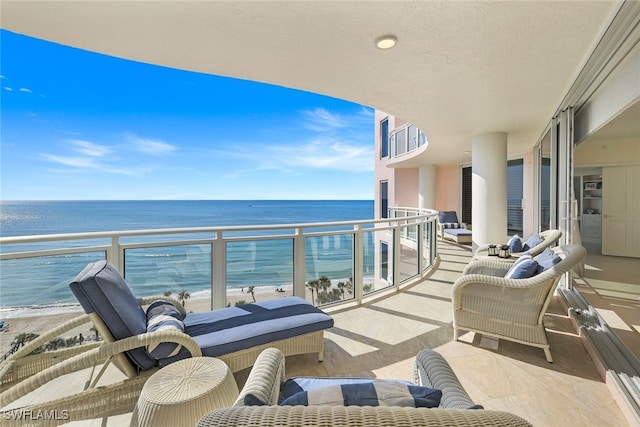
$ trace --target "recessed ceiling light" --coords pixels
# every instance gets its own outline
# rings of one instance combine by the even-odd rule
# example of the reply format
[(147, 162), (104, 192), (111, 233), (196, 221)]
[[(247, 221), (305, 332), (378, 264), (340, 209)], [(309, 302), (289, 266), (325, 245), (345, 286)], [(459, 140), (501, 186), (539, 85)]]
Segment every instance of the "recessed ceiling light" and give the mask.
[(397, 38), (395, 36), (391, 35), (388, 35), (380, 37), (376, 40), (376, 46), (380, 49), (389, 49), (393, 47), (394, 47), (397, 42)]
[(471, 154), (471, 151), (467, 150), (466, 151), (465, 149), (464, 154)]

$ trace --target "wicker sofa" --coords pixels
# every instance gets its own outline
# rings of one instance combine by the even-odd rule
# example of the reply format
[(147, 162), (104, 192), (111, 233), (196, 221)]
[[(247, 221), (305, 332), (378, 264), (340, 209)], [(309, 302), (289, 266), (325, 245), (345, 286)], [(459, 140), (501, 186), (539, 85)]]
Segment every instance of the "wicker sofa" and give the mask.
[[(511, 413), (485, 410), (480, 406), (473, 403), (444, 358), (433, 350), (422, 350), (415, 358), (414, 380), (416, 384), (442, 390), (441, 406), (434, 409), (378, 406), (278, 406), (280, 387), (285, 377), (284, 357), (279, 350), (271, 348), (261, 353), (250, 374), (233, 407), (215, 410), (204, 416), (198, 423), (198, 427), (217, 426), (343, 426), (358, 425), (370, 427), (383, 426), (531, 426), (529, 422)], [(258, 399), (267, 404), (259, 406), (247, 406), (244, 402)]]

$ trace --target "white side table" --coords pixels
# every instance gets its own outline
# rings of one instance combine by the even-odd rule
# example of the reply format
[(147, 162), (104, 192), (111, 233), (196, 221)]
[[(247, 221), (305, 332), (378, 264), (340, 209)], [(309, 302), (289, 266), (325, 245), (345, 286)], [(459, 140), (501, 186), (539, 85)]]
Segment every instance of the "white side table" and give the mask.
[(220, 360), (212, 357), (195, 357), (175, 362), (155, 372), (146, 382), (132, 414), (131, 426), (167, 427), (194, 426), (202, 416), (214, 409), (220, 408), (231, 407), (239, 395), (238, 387), (232, 374), (227, 365)]

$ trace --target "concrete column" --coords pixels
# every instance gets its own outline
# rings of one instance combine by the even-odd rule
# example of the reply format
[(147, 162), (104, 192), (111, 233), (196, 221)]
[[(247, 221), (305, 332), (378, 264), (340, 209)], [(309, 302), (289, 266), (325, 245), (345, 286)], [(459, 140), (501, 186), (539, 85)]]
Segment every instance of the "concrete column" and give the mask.
[(418, 200), (418, 208), (427, 209), (435, 209), (435, 184), (436, 180), (435, 167), (434, 165), (419, 165)]
[(503, 132), (496, 132), (479, 135), (472, 137), (472, 228), (473, 250), (482, 244), (506, 242), (507, 230), (507, 134)]

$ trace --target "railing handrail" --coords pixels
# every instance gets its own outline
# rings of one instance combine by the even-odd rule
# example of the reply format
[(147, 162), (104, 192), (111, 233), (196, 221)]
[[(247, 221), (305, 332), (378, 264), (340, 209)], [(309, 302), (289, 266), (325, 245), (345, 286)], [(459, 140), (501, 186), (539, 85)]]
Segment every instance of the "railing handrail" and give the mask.
[[(254, 231), (278, 230), (315, 228), (369, 224), (376, 224), (388, 222), (394, 218), (385, 218), (381, 219), (354, 220), (348, 221), (280, 224), (224, 226), (148, 229), (70, 233), (33, 235), (15, 236), (0, 237), (0, 245), (6, 244), (35, 243), (65, 240), (85, 240), (103, 238), (111, 238), (115, 236), (126, 237), (133, 237), (153, 235), (187, 234), (206, 233)], [(438, 211), (430, 211), (429, 214)]]

